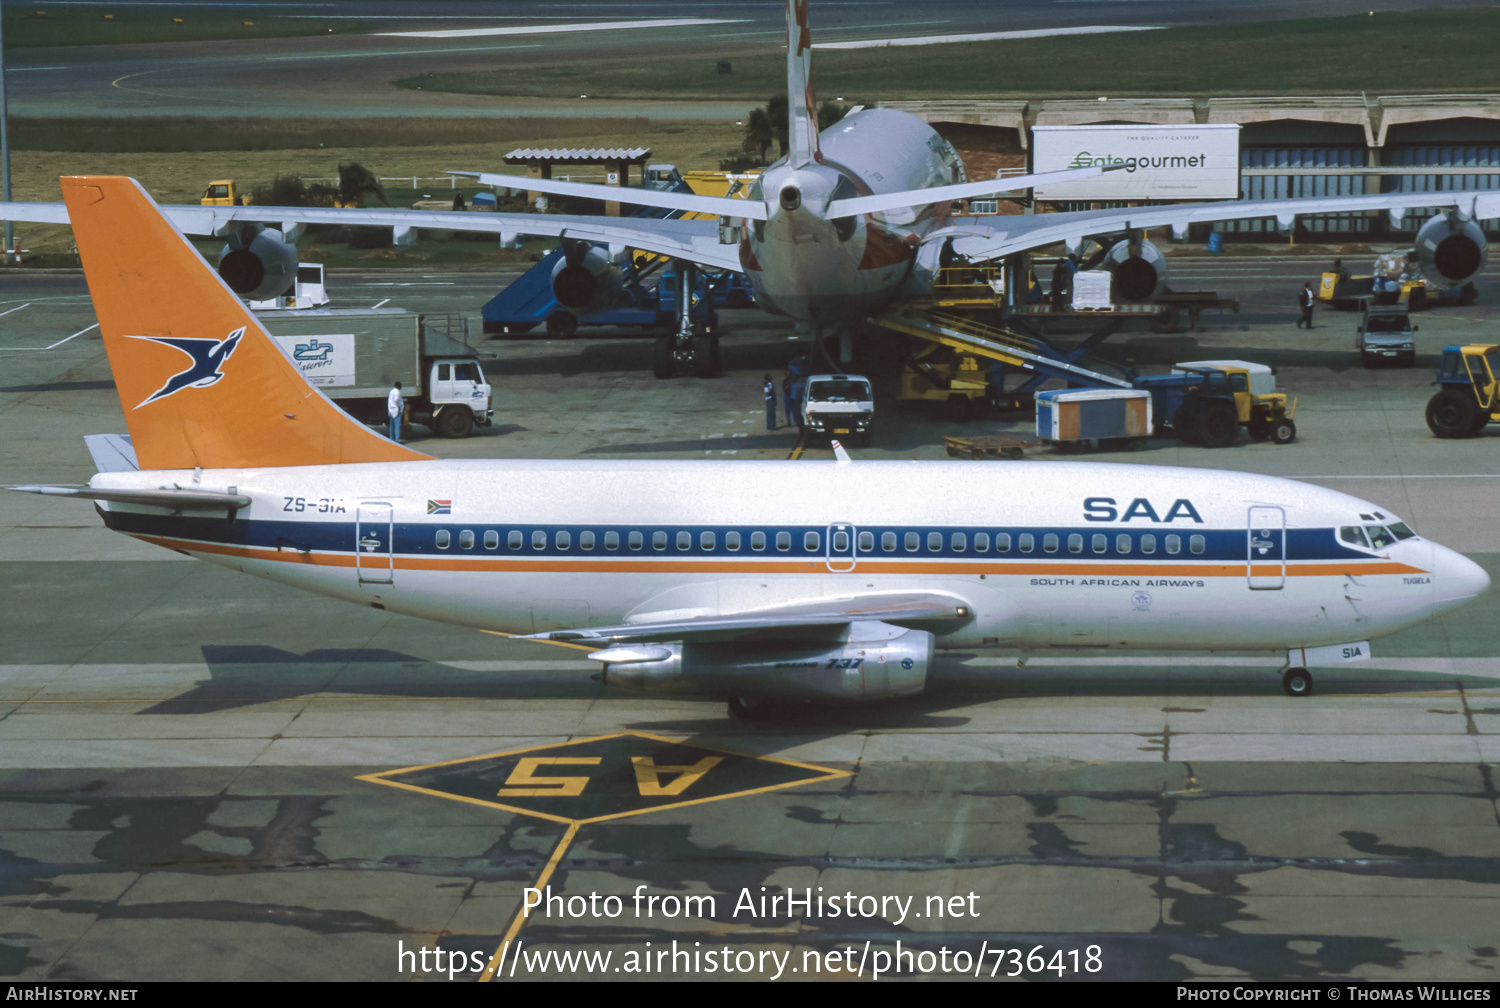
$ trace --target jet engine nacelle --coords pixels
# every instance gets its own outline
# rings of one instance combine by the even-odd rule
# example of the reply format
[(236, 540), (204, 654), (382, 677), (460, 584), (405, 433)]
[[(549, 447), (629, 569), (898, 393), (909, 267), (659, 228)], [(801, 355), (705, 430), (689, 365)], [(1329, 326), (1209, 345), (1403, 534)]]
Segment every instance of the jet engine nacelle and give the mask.
[(1118, 241), (1105, 254), (1102, 267), (1112, 273), (1111, 300), (1122, 303), (1150, 303), (1160, 294), (1165, 284), (1167, 273), (1166, 259), (1153, 243), (1143, 240), (1133, 245), (1128, 241)]
[(1438, 280), (1451, 286), (1460, 286), (1470, 281), (1483, 266), (1486, 260), (1486, 240), (1482, 231), (1474, 221), (1462, 221), (1440, 213), (1426, 222), (1418, 232), (1415, 245), (1423, 275), (1432, 280)]
[(605, 250), (581, 241), (564, 241), (565, 253), (553, 269), (552, 278), (553, 294), (559, 304), (578, 316), (587, 316), (609, 310), (616, 305), (620, 290), (619, 271)]
[(897, 636), (876, 640), (853, 640), (842, 643), (788, 641), (621, 645), (589, 655), (604, 662), (606, 684), (633, 693), (687, 693), (791, 699), (873, 700), (922, 693), (935, 648), (931, 632), (888, 627)]
[(229, 236), (218, 263), (218, 273), (233, 291), (249, 300), (264, 300), (278, 297), (292, 288), (296, 277), (298, 258), (296, 247), (284, 241), (279, 230), (255, 226), (242, 229)]

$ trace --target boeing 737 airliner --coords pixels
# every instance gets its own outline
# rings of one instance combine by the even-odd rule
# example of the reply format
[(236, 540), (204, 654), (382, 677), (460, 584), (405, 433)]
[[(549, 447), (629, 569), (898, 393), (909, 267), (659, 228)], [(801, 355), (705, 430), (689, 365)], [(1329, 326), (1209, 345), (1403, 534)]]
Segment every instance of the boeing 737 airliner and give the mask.
[(88, 439), (100, 472), (86, 485), (11, 488), (92, 499), (111, 529), (199, 558), (374, 608), (511, 633), (597, 644), (609, 684), (642, 692), (682, 690), (723, 695), (742, 714), (777, 696), (868, 700), (921, 692), (935, 648), (1093, 646), (1113, 648), (1287, 650), (1285, 689), (1296, 696), (1312, 689), (1305, 666), (1369, 656), (1368, 639), (1447, 613), (1488, 589), (1489, 577), (1471, 560), (1428, 540), (1379, 505), (1317, 487), (1259, 475), (1092, 463), (838, 462), (613, 462), (438, 460), (393, 443), (350, 419), (304, 379), (246, 308), (131, 178), (71, 176), (62, 186), (130, 433)]

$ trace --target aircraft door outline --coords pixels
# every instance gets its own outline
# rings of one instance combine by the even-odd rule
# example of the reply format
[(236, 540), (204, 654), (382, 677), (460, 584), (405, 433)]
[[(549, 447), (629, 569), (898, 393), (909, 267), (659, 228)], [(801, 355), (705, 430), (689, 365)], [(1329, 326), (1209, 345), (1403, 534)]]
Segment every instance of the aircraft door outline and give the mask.
[(385, 502), (363, 502), (358, 505), (355, 534), (355, 563), (359, 584), (393, 584), (393, 561), (394, 543), (393, 505)]
[(1258, 505), (1249, 507), (1247, 518), (1247, 583), (1250, 590), (1279, 590), (1285, 587), (1286, 569), (1286, 541), (1285, 510), (1279, 506)]
[(830, 572), (845, 573), (855, 571), (857, 564), (856, 541), (857, 530), (854, 525), (847, 523), (834, 523), (827, 526), (825, 538), (825, 565)]

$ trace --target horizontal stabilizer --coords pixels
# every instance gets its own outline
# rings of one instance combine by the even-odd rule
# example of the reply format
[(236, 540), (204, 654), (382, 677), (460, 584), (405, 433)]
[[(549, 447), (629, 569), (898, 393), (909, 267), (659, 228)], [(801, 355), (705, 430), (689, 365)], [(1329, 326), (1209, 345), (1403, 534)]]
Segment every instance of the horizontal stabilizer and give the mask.
[(138, 471), (140, 469), (129, 435), (113, 434), (85, 435), (86, 446), (92, 457), (98, 472)]
[(645, 621), (614, 626), (552, 631), (525, 636), (521, 639), (600, 642), (640, 642), (673, 641), (712, 636), (742, 636), (749, 632), (845, 625), (865, 621), (897, 622), (964, 619), (972, 615), (969, 607), (957, 597), (936, 593), (907, 593), (870, 595), (815, 600), (739, 613), (710, 615), (657, 622)]
[(580, 183), (495, 173), (453, 171), (448, 174), (474, 178), (484, 184), (526, 191), (533, 191), (666, 209), (761, 220), (767, 220), (770, 214), (763, 203), (746, 199), (710, 196), (590, 183)]
[(179, 511), (231, 511), (250, 506), (251, 500), (248, 496), (222, 492), (176, 488), (159, 489), (117, 490), (96, 489), (86, 485), (11, 485), (3, 489), (52, 496), (64, 496), (120, 503), (167, 508)]
[(1096, 177), (1119, 166), (1093, 167), (953, 184), (943, 186), (835, 200), (829, 206), (826, 217), (833, 219), (889, 210), (919, 206), (960, 199), (979, 198), (1028, 189), (1042, 185), (1050, 185)]

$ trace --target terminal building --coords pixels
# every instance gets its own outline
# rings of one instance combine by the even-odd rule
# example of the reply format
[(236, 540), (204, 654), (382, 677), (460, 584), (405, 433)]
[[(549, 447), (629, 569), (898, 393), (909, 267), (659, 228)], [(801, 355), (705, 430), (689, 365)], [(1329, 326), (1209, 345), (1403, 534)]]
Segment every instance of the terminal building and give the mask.
[[(1395, 192), (1500, 188), (1500, 95), (1361, 96), (1192, 98), (1110, 98), (1025, 101), (983, 100), (903, 101), (882, 103), (925, 119), (959, 149), (971, 179), (983, 178), (997, 170), (1030, 171), (1034, 126), (1130, 125), (1175, 126), (1230, 124), (1240, 125), (1240, 196), (1250, 200)], [(1332, 215), (1298, 220), (1298, 233), (1306, 232), (1311, 240), (1400, 241), (1407, 239), (1433, 211), (1410, 210), (1394, 229), (1387, 214)], [(1221, 223), (1216, 229), (1229, 235), (1276, 232), (1275, 220)], [(1068, 203), (1038, 206), (1039, 210), (1082, 210), (1119, 204)], [(1500, 239), (1500, 219), (1480, 222), (1488, 237)]]

